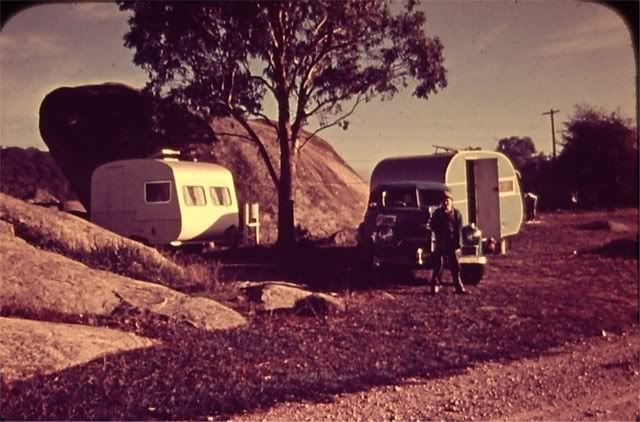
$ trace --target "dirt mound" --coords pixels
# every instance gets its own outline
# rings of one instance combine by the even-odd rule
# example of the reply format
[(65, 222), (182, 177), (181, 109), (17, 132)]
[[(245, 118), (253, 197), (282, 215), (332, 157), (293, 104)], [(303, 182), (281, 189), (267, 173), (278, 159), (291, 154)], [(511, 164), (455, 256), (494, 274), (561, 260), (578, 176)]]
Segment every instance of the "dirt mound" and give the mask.
[[(275, 240), (277, 212), (277, 192), (255, 145), (247, 139), (243, 129), (231, 119), (203, 119), (195, 115), (165, 104), (157, 104), (137, 90), (117, 83), (57, 89), (46, 96), (40, 108), (40, 132), (53, 156), (85, 207), (89, 210), (90, 180), (94, 169), (101, 164), (118, 159), (143, 158), (161, 148), (169, 147), (191, 150), (189, 157), (202, 161), (218, 163), (230, 169), (234, 175), (240, 201), (261, 203), (261, 238), (267, 243)], [(310, 236), (326, 237), (343, 228), (357, 227), (364, 211), (367, 194), (367, 185), (357, 173), (339, 157), (327, 142), (315, 136), (301, 150), (297, 169), (298, 183), (295, 197), (297, 222)], [(275, 167), (279, 170), (279, 148), (275, 131), (268, 123), (254, 121), (249, 123), (263, 141)], [(302, 142), (311, 134), (303, 131)]]

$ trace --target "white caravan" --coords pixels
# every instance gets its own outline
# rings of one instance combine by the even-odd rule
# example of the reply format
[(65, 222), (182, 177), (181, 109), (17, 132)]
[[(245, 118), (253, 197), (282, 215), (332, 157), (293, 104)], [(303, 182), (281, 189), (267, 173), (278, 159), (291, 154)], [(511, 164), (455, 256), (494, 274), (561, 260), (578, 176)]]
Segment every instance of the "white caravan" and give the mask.
[(224, 167), (209, 163), (181, 161), (174, 159), (161, 159), (149, 158), (113, 161), (100, 166), (93, 173), (91, 184), (91, 199), (90, 218), (94, 223), (123, 236), (154, 245), (219, 242), (232, 243), (238, 239), (239, 211), (232, 174)]

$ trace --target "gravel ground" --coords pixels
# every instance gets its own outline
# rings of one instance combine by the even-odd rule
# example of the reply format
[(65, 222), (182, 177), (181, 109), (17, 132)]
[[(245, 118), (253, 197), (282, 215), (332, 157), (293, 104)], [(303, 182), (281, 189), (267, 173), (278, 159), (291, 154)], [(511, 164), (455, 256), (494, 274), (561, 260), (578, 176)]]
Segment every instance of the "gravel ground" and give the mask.
[(300, 421), (337, 420), (493, 420), (635, 420), (640, 417), (640, 384), (638, 355), (640, 347), (640, 339), (637, 334), (608, 335), (580, 343), (551, 349), (541, 356), (510, 363), (495, 362), (479, 364), (468, 368), (460, 375), (433, 379), (413, 377), (394, 384), (360, 392), (334, 395), (328, 403), (290, 402), (279, 404), (266, 411), (247, 413), (232, 419), (238, 421), (258, 421), (296, 420)]

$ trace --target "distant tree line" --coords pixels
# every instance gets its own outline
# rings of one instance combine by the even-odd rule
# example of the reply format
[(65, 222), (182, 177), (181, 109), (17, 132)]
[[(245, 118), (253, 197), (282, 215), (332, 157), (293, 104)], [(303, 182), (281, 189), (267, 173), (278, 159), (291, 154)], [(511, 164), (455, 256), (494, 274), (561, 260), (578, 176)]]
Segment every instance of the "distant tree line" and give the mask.
[(588, 105), (576, 106), (574, 114), (564, 124), (564, 128), (559, 145), (561, 149), (555, 160), (551, 157), (537, 152), (531, 137), (513, 137), (499, 139), (496, 149), (509, 157), (521, 176), (521, 188), (523, 192), (532, 192), (538, 195), (540, 207), (547, 209), (567, 208), (572, 207), (586, 209), (593, 209), (638, 206), (638, 160), (638, 132), (631, 119), (626, 118), (617, 112), (610, 112)]

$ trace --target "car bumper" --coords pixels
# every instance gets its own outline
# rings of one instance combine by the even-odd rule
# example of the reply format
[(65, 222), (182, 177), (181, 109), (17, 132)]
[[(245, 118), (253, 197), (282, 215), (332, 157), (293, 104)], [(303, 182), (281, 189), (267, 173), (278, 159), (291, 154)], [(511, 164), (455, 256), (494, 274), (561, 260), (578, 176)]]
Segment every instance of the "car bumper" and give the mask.
[[(429, 249), (417, 247), (411, 250), (406, 250), (398, 248), (376, 248), (374, 252), (372, 262), (374, 267), (391, 266), (399, 266), (417, 269), (433, 267), (433, 256)], [(487, 265), (487, 259), (485, 256), (473, 254), (472, 255), (462, 254), (458, 251), (458, 261), (460, 265)]]

